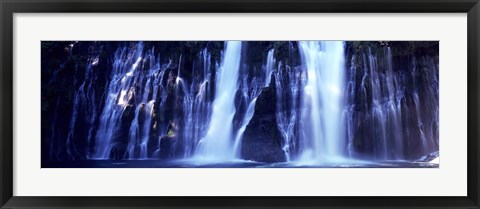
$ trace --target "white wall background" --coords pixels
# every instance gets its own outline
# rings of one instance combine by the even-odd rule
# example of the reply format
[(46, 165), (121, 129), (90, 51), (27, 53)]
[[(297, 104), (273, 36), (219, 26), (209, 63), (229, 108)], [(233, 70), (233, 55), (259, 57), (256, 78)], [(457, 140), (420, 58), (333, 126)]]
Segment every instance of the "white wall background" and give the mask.
[[(466, 14), (19, 14), (14, 14), (14, 196), (101, 196), (222, 195), (288, 195), (297, 196), (372, 195), (387, 196), (391, 195), (434, 196), (466, 196), (467, 182), (466, 178), (467, 118), (467, 23)], [(440, 40), (440, 151), (441, 159), (440, 168), (435, 169), (367, 168), (356, 168), (238, 169), (181, 169), (169, 168), (147, 169), (40, 169), (40, 40)]]

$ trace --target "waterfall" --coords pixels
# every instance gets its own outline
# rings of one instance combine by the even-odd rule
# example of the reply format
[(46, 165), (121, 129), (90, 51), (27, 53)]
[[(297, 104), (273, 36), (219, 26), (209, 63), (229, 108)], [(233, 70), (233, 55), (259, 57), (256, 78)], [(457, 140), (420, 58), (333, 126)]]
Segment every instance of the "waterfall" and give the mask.
[[(139, 42), (134, 48), (127, 47), (119, 48), (115, 54), (111, 78), (106, 91), (106, 99), (104, 108), (100, 117), (100, 123), (96, 138), (95, 152), (92, 158), (101, 159), (107, 159), (111, 157), (111, 150), (122, 136), (117, 136), (125, 130), (128, 130), (127, 134), (130, 136), (129, 144), (124, 153), (120, 157), (128, 156), (130, 158), (143, 158), (147, 157), (145, 151), (149, 133), (140, 130), (138, 118), (145, 114), (147, 119), (150, 115), (151, 107), (152, 103), (148, 100), (149, 88), (139, 88), (139, 84), (151, 79), (151, 73), (159, 70), (153, 53), (153, 49), (144, 59), (143, 54), (143, 43)], [(149, 74), (145, 75), (140, 69), (146, 68)], [(150, 66), (142, 66), (148, 58)], [(127, 118), (133, 116), (132, 122), (127, 122)], [(151, 120), (142, 121), (142, 123), (146, 123)], [(143, 98), (139, 96), (144, 92)], [(143, 108), (148, 103), (147, 108)], [(136, 107), (137, 102), (140, 106)]]
[(226, 48), (221, 66), (217, 73), (216, 79), (215, 98), (213, 102), (213, 108), (210, 123), (205, 137), (199, 142), (198, 155), (202, 158), (210, 160), (225, 160), (233, 157), (232, 136), (232, 123), (235, 112), (235, 107), (234, 103), (239, 75), (241, 48), (241, 41), (228, 41), (226, 44)]
[(271, 75), (274, 70), (276, 62), (274, 55), (275, 50), (274, 49), (270, 49), (267, 55), (267, 61), (265, 69), (265, 85), (263, 86), (267, 86), (270, 84), (271, 80)]
[(368, 60), (366, 64), (368, 63), (369, 69), (370, 83), (365, 85), (371, 86), (372, 92), (372, 100), (373, 98), (372, 107), (372, 116), (374, 119), (374, 123), (378, 128), (376, 134), (380, 139), (378, 144), (376, 150), (375, 154), (377, 159), (388, 159), (388, 144), (386, 128), (386, 117), (385, 110), (383, 102), (384, 95), (382, 93), (381, 82), (377, 64), (377, 57), (372, 55), (370, 48), (368, 51)]
[(310, 41), (306, 42), (300, 42), (299, 46), (303, 64), (306, 69), (306, 80), (303, 87), (304, 95), (302, 101), (302, 122), (301, 126), (303, 131), (302, 142), (304, 149), (302, 154), (304, 159), (313, 159), (319, 161), (326, 161), (340, 157), (342, 157), (343, 142), (341, 114), (343, 105), (342, 96), (344, 77), (344, 43), (340, 41), (329, 41), (319, 42)]
[(193, 73), (202, 72), (195, 76), (190, 88), (189, 99), (184, 100), (184, 108), (189, 105), (189, 110), (185, 111), (185, 120), (187, 121), (183, 138), (190, 138), (189, 148), (184, 156), (186, 157), (190, 157), (194, 155), (195, 148), (200, 140), (204, 135), (207, 130), (211, 114), (211, 112), (210, 91), (211, 74), (209, 71), (211, 67), (211, 54), (205, 48), (199, 55), (199, 59), (203, 61), (202, 63), (203, 70), (193, 69)]
[[(93, 86), (95, 79), (95, 75), (93, 71), (93, 67), (98, 63), (98, 51), (93, 50), (93, 47), (89, 47), (89, 52), (91, 57), (87, 58), (87, 64), (85, 68), (84, 78), (82, 80), (75, 78), (74, 81), (74, 85), (80, 84), (74, 95), (73, 100), (73, 105), (72, 116), (69, 125), (69, 132), (66, 141), (66, 149), (67, 153), (71, 156), (75, 156), (79, 151), (76, 147), (74, 141), (77, 140), (81, 140), (82, 136), (86, 138), (86, 143), (88, 147), (93, 140), (93, 134), (95, 122), (97, 117), (96, 113), (97, 111), (96, 104), (95, 91)], [(88, 133), (75, 133), (79, 126), (84, 125), (78, 123), (79, 118), (80, 116), (80, 120), (86, 120), (88, 128)], [(91, 152), (87, 149), (85, 154), (89, 157)], [(73, 44), (70, 46), (73, 47)]]
[(250, 103), (248, 106), (245, 116), (242, 122), (242, 124), (237, 133), (235, 137), (234, 146), (233, 148), (235, 157), (237, 158), (241, 158), (240, 153), (241, 142), (243, 135), (244, 132), (249, 122), (253, 116), (256, 102), (257, 100), (256, 96)]
[[(235, 137), (234, 144), (234, 154), (236, 158), (241, 158), (240, 153), (241, 144), (243, 136), (247, 126), (252, 118), (253, 117), (257, 98), (261, 92), (261, 87), (266, 87), (270, 84), (271, 80), (271, 76), (274, 70), (274, 66), (276, 62), (274, 55), (274, 49), (270, 49), (267, 55), (267, 59), (266, 63), (263, 68), (265, 72), (263, 79), (265, 81), (262, 83), (259, 81), (260, 79), (253, 78), (250, 84), (246, 82), (248, 77), (248, 73), (243, 80), (242, 78), (244, 84), (242, 89), (244, 97), (248, 104), (241, 126), (238, 130)], [(247, 93), (250, 92), (250, 94)]]
[[(394, 151), (390, 154), (389, 158), (398, 159), (404, 159), (402, 150), (404, 149), (403, 142), (403, 136), (401, 124), (402, 124), (401, 117), (401, 113), (400, 100), (399, 98), (400, 92), (398, 89), (398, 85), (397, 77), (393, 70), (393, 65), (391, 49), (390, 47), (387, 47), (383, 50), (386, 51), (386, 64), (387, 69), (385, 73), (385, 81), (387, 88), (388, 96), (388, 100), (386, 109), (387, 113), (387, 127), (386, 132), (390, 134), (386, 136), (391, 139), (390, 147), (394, 147)], [(390, 152), (388, 148), (387, 148), (386, 152)]]
[(125, 48), (116, 51), (115, 58), (111, 80), (108, 85), (107, 96), (104, 109), (100, 118), (100, 126), (96, 138), (95, 152), (93, 158), (107, 159), (110, 158), (110, 151), (112, 143), (111, 143), (115, 133), (120, 125), (120, 119), (123, 111), (126, 110), (127, 99), (132, 97), (134, 89), (131, 87), (134, 78), (133, 73), (141, 60), (141, 56), (144, 44), (140, 43), (137, 46), (138, 48), (134, 56), (130, 56), (126, 59), (123, 58), (127, 56), (127, 49)]
[[(144, 50), (144, 44), (140, 42), (133, 46), (119, 47), (115, 54), (110, 81), (107, 85), (105, 93), (107, 97), (100, 117), (98, 130), (96, 136), (95, 152), (92, 158), (97, 159), (121, 158), (136, 159), (144, 159), (154, 157), (159, 157), (160, 152), (168, 153), (177, 149), (181, 151), (184, 158), (192, 156), (200, 137), (204, 135), (205, 129), (201, 124), (207, 124), (211, 114), (209, 98), (211, 76), (210, 69), (210, 53), (205, 49), (199, 53), (198, 60), (201, 64), (199, 70), (204, 73), (194, 74), (192, 80), (185, 80), (182, 76), (182, 57), (180, 56), (178, 65), (173, 64), (171, 60), (168, 64), (161, 66), (160, 57), (155, 55), (155, 48)], [(181, 106), (174, 106), (175, 110), (171, 118), (154, 118), (162, 111), (170, 111), (167, 102), (168, 90), (172, 84), (174, 88), (174, 93), (170, 99), (174, 99)], [(177, 138), (171, 146), (171, 150), (160, 150), (161, 139), (166, 135), (173, 135)], [(128, 134), (127, 148), (123, 148), (123, 134)], [(151, 149), (154, 144), (158, 144), (157, 149)], [(176, 73), (169, 70), (177, 68)]]
[(276, 94), (277, 100), (276, 107), (277, 109), (276, 114), (277, 126), (282, 135), (283, 141), (282, 146), (282, 150), (284, 151), (286, 160), (289, 161), (294, 157), (294, 152), (297, 145), (295, 140), (296, 136), (295, 128), (297, 127), (298, 119), (298, 97), (300, 93), (301, 74), (295, 69), (291, 68), (287, 66), (286, 69), (280, 70), (275, 71), (276, 83)]
[[(435, 134), (438, 130), (438, 68), (431, 57), (424, 58), (420, 64), (431, 76), (422, 75), (418, 68), (419, 64), (416, 58), (412, 56), (410, 65), (402, 66), (395, 66), (390, 47), (383, 47), (380, 52), (384, 53), (382, 57), (373, 53), (369, 46), (363, 53), (353, 54), (349, 62), (351, 67), (347, 71), (347, 84), (345, 94), (348, 101), (344, 109), (344, 123), (346, 127), (347, 149), (349, 158), (357, 158), (362, 157), (377, 161), (388, 160), (402, 160), (415, 158), (407, 155), (407, 150), (412, 153), (432, 153), (436, 148), (435, 140), (439, 138)], [(425, 113), (431, 117), (424, 118)], [(419, 96), (423, 92), (424, 97)]]
[(425, 161), (439, 155), (438, 58), (433, 44), (428, 42), (419, 44), (407, 42), (390, 43), (371, 41), (366, 42), (318, 41), (279, 42), (258, 41), (248, 42), (234, 41), (148, 42), (79, 42), (64, 46), (60, 42), (51, 50), (49, 44), (42, 45), (42, 57), (61, 56), (61, 60), (42, 60), (42, 122), (49, 125), (42, 128), (42, 145), (47, 151), (42, 157), (58, 160), (139, 160), (152, 159), (167, 163), (187, 162), (192, 163), (255, 163), (268, 165), (333, 166), (354, 164), (358, 162)]

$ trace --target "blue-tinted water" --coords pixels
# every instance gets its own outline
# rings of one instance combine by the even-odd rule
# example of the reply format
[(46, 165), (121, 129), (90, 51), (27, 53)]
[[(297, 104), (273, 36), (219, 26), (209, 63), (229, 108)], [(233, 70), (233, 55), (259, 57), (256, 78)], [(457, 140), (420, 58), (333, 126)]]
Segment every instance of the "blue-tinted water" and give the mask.
[(120, 160), (116, 161), (108, 160), (83, 160), (85, 161), (51, 162), (42, 165), (43, 168), (439, 168), (438, 163), (406, 161), (388, 161), (370, 162), (366, 161), (348, 162), (336, 162), (319, 164), (295, 162), (271, 163), (267, 163), (248, 161), (241, 161), (241, 160), (229, 162), (203, 162), (183, 160), (166, 161), (164, 160)]

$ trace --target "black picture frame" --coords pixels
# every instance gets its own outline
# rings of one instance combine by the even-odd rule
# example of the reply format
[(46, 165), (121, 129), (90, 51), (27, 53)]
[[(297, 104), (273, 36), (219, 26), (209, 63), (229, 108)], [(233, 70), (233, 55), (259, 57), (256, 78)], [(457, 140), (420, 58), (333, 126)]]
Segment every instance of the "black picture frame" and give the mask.
[[(192, 0), (70, 0), (0, 0), (1, 18), (0, 62), (1, 66), (0, 101), (0, 116), (1, 120), (0, 135), (0, 202), (1, 208), (375, 208), (479, 208), (479, 133), (479, 86), (480, 79), (479, 58), (479, 22), (480, 5), (478, 0), (335, 0)], [(200, 13), (205, 12), (220, 13), (255, 13), (259, 12), (274, 13), (351, 13), (468, 13), (468, 24), (468, 149), (468, 177), (468, 194), (464, 197), (350, 197), (164, 197), (31, 197), (13, 196), (13, 115), (14, 106), (13, 101), (13, 39), (13, 13), (158, 13)]]

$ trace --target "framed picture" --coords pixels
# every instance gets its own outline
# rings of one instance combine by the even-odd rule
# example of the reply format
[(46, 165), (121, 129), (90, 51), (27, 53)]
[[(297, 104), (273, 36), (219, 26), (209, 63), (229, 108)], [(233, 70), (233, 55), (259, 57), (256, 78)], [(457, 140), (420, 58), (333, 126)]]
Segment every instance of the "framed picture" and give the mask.
[(136, 2), (128, 0), (74, 2), (40, 0), (36, 1), (1, 1), (2, 21), (1, 46), (1, 133), (0, 202), (2, 208), (204, 208), (208, 207), (235, 208), (333, 208), (479, 208), (478, 138), (479, 0), (455, 1), (451, 0), (417, 1), (299, 1), (282, 0), (238, 1), (196, 0), (175, 1), (157, 0)]

